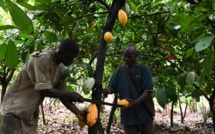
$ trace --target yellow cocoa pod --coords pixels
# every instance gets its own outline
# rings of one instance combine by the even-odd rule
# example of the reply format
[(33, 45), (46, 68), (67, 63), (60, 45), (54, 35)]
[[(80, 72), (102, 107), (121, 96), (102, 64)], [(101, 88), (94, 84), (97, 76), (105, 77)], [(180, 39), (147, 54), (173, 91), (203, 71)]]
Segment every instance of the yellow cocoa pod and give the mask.
[(98, 110), (96, 104), (91, 104), (88, 109), (87, 120), (87, 124), (91, 127), (97, 122), (98, 114)]
[(122, 8), (120, 11), (119, 9), (118, 16), (119, 21), (123, 27), (127, 24), (127, 14), (125, 12), (124, 10), (123, 12)]
[(107, 43), (108, 42), (112, 41), (113, 37), (111, 33), (112, 32), (106, 32), (104, 35), (104, 39)]
[(122, 99), (117, 102), (118, 105), (122, 105), (126, 107), (129, 105), (129, 101), (126, 100), (126, 99)]

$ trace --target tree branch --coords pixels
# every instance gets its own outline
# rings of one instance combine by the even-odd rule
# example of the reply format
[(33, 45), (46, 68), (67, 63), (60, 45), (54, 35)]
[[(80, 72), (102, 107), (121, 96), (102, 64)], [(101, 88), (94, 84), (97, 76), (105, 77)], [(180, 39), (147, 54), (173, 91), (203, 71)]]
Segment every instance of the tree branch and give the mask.
[[(172, 65), (180, 71), (182, 72), (186, 72), (177, 66), (177, 65), (167, 58), (165, 54), (163, 53), (158, 49), (157, 52), (164, 57), (167, 61), (171, 63), (171, 65)], [(213, 96), (214, 99), (215, 97), (215, 92), (214, 90), (213, 94), (210, 98), (204, 93), (205, 92), (202, 93), (205, 98), (206, 98), (209, 102), (211, 98), (212, 100), (212, 96)], [(200, 88), (201, 87), (197, 86), (194, 82), (193, 85), (196, 89), (200, 90)]]
[(105, 6), (108, 11), (110, 10), (110, 8), (107, 3), (101, 0), (94, 0)]
[(147, 16), (153, 16), (163, 14), (170, 14), (170, 12), (166, 12), (168, 11), (164, 12), (158, 12), (150, 14), (136, 15), (137, 16), (128, 17), (131, 19), (135, 18), (139, 18)]
[(5, 79), (5, 83), (8, 84), (12, 78), (14, 73), (15, 69), (11, 69), (10, 72), (8, 68), (8, 72), (7, 75), (9, 73), (8, 77)]

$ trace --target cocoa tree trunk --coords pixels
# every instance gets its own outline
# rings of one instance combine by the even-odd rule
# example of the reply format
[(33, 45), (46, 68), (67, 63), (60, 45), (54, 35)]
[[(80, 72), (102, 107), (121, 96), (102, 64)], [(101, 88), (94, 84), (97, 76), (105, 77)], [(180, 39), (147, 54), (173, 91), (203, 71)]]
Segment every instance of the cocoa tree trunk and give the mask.
[[(96, 68), (95, 73), (95, 90), (93, 90), (92, 97), (92, 99), (99, 100), (101, 100), (102, 86), (102, 79), (103, 75), (105, 58), (107, 43), (104, 39), (103, 36), (107, 31), (111, 32), (114, 26), (115, 20), (117, 19), (118, 11), (124, 6), (125, 2), (125, 0), (113, 0), (112, 6), (111, 7), (109, 11), (109, 14), (107, 19), (106, 24), (103, 29), (103, 33), (101, 38), (100, 41), (100, 46), (98, 51)], [(100, 134), (104, 133), (104, 131), (101, 124), (100, 119), (101, 118), (99, 118), (97, 122), (94, 126), (90, 127), (89, 126), (88, 133), (91, 134)], [(99, 111), (98, 112), (100, 117), (100, 111), (101, 106), (99, 105), (97, 105)]]
[(8, 84), (12, 78), (12, 77), (14, 73), (15, 69), (11, 69), (11, 71), (9, 68), (5, 67), (4, 68), (3, 76), (1, 78), (2, 89), (1, 98), (1, 104), (2, 102), (2, 101), (6, 92), (6, 91)]
[(210, 110), (213, 114), (212, 118), (214, 131), (215, 134), (215, 115), (214, 104), (215, 94), (215, 90), (213, 90), (212, 94), (209, 100), (207, 101), (209, 101), (210, 109)]
[(173, 121), (174, 109), (174, 101), (172, 101), (171, 111), (170, 118), (170, 122), (172, 128), (173, 126)]
[(6, 91), (7, 85), (5, 82), (2, 82), (2, 87), (1, 100), (1, 104), (2, 102), (2, 101), (4, 97)]
[[(212, 117), (213, 123), (214, 133), (215, 131), (215, 116)], [(215, 115), (215, 111), (213, 109), (212, 111), (213, 115)]]
[(209, 106), (210, 104), (210, 109), (213, 114), (212, 118), (213, 124), (214, 132), (215, 134), (215, 115), (214, 117), (215, 113), (215, 110), (213, 110), (214, 104), (215, 103), (211, 102), (210, 102)]

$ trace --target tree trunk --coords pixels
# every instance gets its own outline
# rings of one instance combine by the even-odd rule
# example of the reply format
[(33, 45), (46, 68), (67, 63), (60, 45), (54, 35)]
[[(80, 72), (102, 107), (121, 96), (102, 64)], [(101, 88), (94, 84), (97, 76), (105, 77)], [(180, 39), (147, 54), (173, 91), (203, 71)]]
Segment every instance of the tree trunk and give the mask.
[(213, 124), (214, 132), (215, 134), (215, 115), (214, 117), (215, 113), (215, 110), (213, 110), (214, 104), (213, 100), (212, 102), (210, 101), (209, 105), (210, 103), (210, 109), (213, 114), (212, 118)]
[(173, 121), (174, 109), (174, 102), (172, 101), (171, 111), (170, 118), (170, 122), (172, 128), (173, 126)]
[(3, 81), (2, 87), (1, 100), (1, 104), (2, 102), (2, 101), (6, 92), (6, 89), (8, 84), (7, 84), (4, 82)]
[(15, 69), (10, 70), (9, 68), (8, 70), (6, 66), (4, 69), (3, 77), (1, 77), (2, 90), (1, 97), (1, 104), (2, 102), (2, 101), (6, 92), (6, 91), (8, 84), (12, 78), (14, 73)]
[[(95, 73), (95, 90), (93, 90), (92, 97), (93, 99), (97, 100), (101, 100), (102, 86), (102, 80), (104, 68), (105, 57), (106, 51), (107, 43), (104, 39), (103, 36), (107, 31), (111, 32), (113, 28), (116, 18), (117, 20), (118, 11), (124, 6), (125, 2), (125, 0), (116, 0), (118, 1), (113, 0), (113, 1), (110, 11), (109, 9), (109, 14), (107, 19), (106, 24), (103, 29), (103, 33), (101, 38), (99, 50), (98, 49), (97, 61)], [(89, 127), (88, 132), (90, 134), (100, 134), (104, 132), (99, 118), (98, 121), (93, 127)], [(99, 116), (100, 116), (100, 110), (101, 106), (99, 105), (97, 105), (98, 109)], [(102, 130), (103, 132), (101, 132)]]
[(213, 92), (209, 100), (210, 111), (211, 111), (213, 115), (212, 118), (213, 124), (214, 134), (215, 132), (215, 116), (214, 103), (215, 94), (215, 90), (213, 90)]
[(184, 123), (184, 117), (183, 119), (184, 115), (183, 117), (183, 112), (180, 99), (179, 97), (179, 105), (181, 116), (181, 123)]
[[(3, 77), (0, 77), (0, 80), (2, 81), (0, 81), (2, 85), (1, 100), (1, 104), (2, 102), (2, 101), (6, 92), (6, 91), (8, 84), (12, 78), (12, 77), (14, 73), (15, 69), (9, 70), (9, 68), (7, 72), (6, 70), (8, 69), (6, 69), (7, 67), (4, 68)], [(4, 125), (2, 123), (2, 116), (0, 116), (0, 126)], [(0, 127), (0, 133), (2, 133), (2, 127)]]

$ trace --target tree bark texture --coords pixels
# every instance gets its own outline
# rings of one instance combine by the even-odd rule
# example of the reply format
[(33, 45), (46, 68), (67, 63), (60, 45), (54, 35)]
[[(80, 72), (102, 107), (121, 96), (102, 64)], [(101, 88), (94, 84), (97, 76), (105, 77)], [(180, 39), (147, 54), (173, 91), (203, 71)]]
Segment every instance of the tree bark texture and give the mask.
[(172, 128), (174, 124), (173, 123), (174, 111), (174, 101), (172, 101), (171, 111), (170, 122)]
[[(117, 19), (118, 11), (124, 6), (125, 2), (125, 0), (116, 0), (118, 1), (113, 0), (113, 2), (111, 8), (110, 8), (107, 20), (105, 26), (104, 25), (102, 36), (100, 40), (100, 46), (98, 51), (96, 68), (95, 73), (95, 90), (93, 90), (92, 97), (93, 99), (97, 100), (101, 100), (102, 92), (102, 80), (104, 68), (105, 58), (107, 43), (104, 39), (103, 36), (107, 31), (111, 32), (114, 26), (115, 20)], [(99, 134), (104, 133), (104, 129), (103, 129), (99, 118), (97, 122), (94, 126), (90, 127), (89, 126), (88, 133), (91, 134)], [(99, 117), (100, 115), (100, 110), (101, 106), (99, 105), (97, 105), (98, 109)]]

